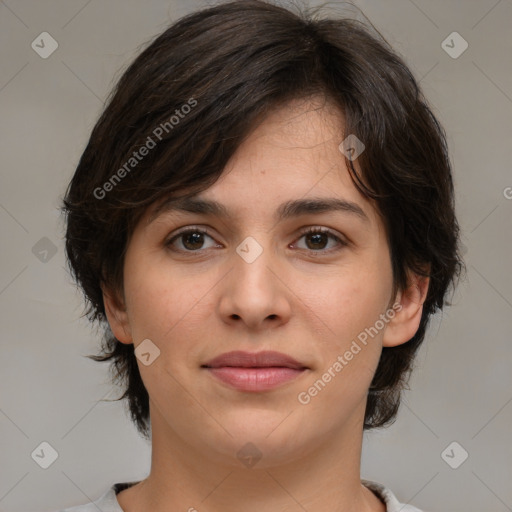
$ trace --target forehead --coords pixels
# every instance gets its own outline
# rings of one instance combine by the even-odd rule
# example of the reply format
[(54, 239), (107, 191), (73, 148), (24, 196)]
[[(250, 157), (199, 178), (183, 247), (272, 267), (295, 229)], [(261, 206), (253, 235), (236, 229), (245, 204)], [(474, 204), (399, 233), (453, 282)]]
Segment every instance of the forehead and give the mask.
[(339, 143), (343, 139), (344, 123), (344, 117), (341, 108), (326, 96), (311, 96), (304, 98), (294, 99), (276, 106), (267, 112), (265, 116), (252, 131), (240, 149), (244, 146), (254, 145), (260, 139), (266, 139), (265, 144), (271, 144), (272, 142), (282, 148), (302, 150), (314, 149), (316, 146), (324, 144), (333, 139)]
[(322, 98), (295, 100), (271, 111), (240, 145), (215, 183), (207, 189), (191, 197), (183, 198), (169, 197), (154, 205), (146, 218), (149, 223), (162, 214), (172, 212), (187, 212), (219, 217), (229, 220), (243, 214), (270, 214), (275, 222), (296, 216), (333, 211), (342, 212), (368, 226), (375, 222), (374, 207), (356, 188), (350, 177), (344, 156), (338, 148), (344, 136), (343, 116), (339, 108)]

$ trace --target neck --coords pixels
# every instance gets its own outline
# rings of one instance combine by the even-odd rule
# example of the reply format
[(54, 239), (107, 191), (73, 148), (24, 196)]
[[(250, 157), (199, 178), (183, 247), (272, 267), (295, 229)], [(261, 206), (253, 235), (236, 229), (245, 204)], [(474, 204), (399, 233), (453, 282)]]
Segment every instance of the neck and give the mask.
[(360, 420), (347, 422), (345, 431), (327, 439), (321, 440), (299, 454), (294, 454), (283, 461), (263, 457), (251, 467), (246, 467), (236, 459), (232, 460), (219, 455), (214, 448), (197, 450), (178, 437), (154, 410), (152, 414), (152, 454), (151, 471), (148, 477), (138, 484), (118, 494), (118, 501), (125, 512), (149, 510), (156, 512), (168, 512), (172, 510), (220, 512), (262, 512), (297, 512), (306, 510), (310, 512), (341, 512), (357, 510), (361, 512), (385, 512), (385, 505), (360, 482), (360, 465), (362, 438), (362, 425)]

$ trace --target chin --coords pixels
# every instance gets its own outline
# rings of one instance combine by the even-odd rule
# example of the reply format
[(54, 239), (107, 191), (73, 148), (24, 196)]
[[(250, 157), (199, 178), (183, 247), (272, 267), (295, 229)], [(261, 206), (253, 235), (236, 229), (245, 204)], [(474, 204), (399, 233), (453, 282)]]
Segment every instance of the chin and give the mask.
[(231, 435), (230, 437), (220, 426), (217, 432), (216, 439), (209, 443), (209, 450), (217, 452), (212, 458), (218, 462), (220, 456), (228, 464), (238, 468), (243, 467), (259, 469), (269, 468), (290, 463), (304, 454), (307, 446), (311, 447), (315, 444), (314, 433), (309, 434), (304, 424), (297, 424), (298, 415), (296, 412), (290, 414), (291, 410), (284, 412), (269, 411), (252, 409), (241, 411), (237, 414), (227, 415), (223, 417), (223, 426)]

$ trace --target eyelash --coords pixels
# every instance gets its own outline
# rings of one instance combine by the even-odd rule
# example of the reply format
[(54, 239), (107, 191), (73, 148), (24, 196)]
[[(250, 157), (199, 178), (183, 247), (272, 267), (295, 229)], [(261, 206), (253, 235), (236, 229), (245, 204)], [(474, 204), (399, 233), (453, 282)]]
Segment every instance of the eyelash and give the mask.
[[(300, 249), (314, 254), (321, 253), (329, 253), (340, 250), (349, 244), (336, 235), (329, 229), (321, 227), (309, 227), (301, 230), (299, 239), (307, 235), (322, 233), (328, 235), (338, 243), (338, 247), (325, 250), (323, 249), (318, 250), (304, 249)], [(213, 237), (208, 231), (203, 228), (197, 227), (189, 227), (177, 233), (171, 238), (165, 242), (165, 246), (174, 252), (199, 253), (205, 249), (191, 250), (185, 250), (172, 248), (172, 244), (182, 236), (193, 233), (200, 233), (208, 236), (213, 239)]]

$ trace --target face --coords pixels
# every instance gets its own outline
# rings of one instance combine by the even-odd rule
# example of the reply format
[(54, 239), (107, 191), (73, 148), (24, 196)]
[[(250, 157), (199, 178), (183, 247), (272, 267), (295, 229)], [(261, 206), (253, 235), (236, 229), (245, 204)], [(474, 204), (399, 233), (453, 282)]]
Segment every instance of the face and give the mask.
[(344, 122), (337, 108), (306, 100), (293, 102), (271, 114), (239, 148), (216, 183), (193, 199), (219, 203), (221, 210), (188, 207), (188, 212), (171, 203), (156, 216), (151, 207), (134, 231), (127, 250), (124, 271), (124, 305), (118, 307), (105, 295), (109, 321), (116, 337), (123, 343), (133, 343), (144, 356), (136, 362), (150, 397), (153, 440), (157, 434), (214, 459), (236, 464), (237, 454), (250, 441), (262, 455), (260, 468), (306, 456), (326, 442), (344, 444), (361, 432), (367, 393), (383, 347), (406, 342), (414, 333), (419, 320), (418, 309), (392, 306), (402, 296), (392, 297), (392, 273), (388, 243), (383, 223), (372, 205), (355, 189), (339, 148)]

